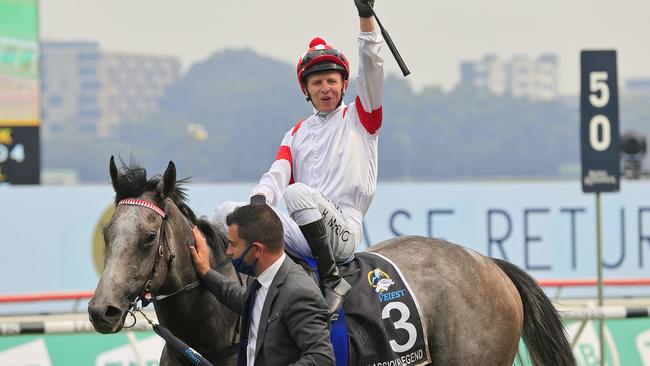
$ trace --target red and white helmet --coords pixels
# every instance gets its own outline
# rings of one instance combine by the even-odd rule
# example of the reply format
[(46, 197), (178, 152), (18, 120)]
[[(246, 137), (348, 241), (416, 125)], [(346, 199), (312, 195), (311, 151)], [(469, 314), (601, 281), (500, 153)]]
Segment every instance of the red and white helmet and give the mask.
[(318, 72), (325, 71), (337, 71), (342, 74), (343, 80), (347, 80), (349, 76), (349, 62), (343, 53), (327, 44), (322, 38), (316, 37), (309, 44), (309, 49), (298, 61), (296, 70), (299, 83), (303, 94), (307, 95), (306, 87), (305, 83), (308, 75)]

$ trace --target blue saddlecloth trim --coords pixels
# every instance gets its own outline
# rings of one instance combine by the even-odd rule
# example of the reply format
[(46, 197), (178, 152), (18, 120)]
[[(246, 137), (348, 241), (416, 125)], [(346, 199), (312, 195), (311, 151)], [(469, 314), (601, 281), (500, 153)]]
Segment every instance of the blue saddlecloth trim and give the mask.
[(345, 317), (343, 307), (340, 307), (338, 314), (338, 320), (332, 321), (331, 328), (331, 341), (333, 345), (336, 363), (336, 366), (348, 366), (348, 349), (347, 326), (345, 321)]
[[(344, 310), (342, 306), (338, 313), (338, 319), (331, 322), (331, 340), (334, 350), (336, 366), (348, 366), (348, 361), (349, 350), (347, 326), (345, 320)], [(317, 263), (313, 258), (303, 257), (302, 259), (306, 261), (311, 268), (315, 270), (317, 269)]]

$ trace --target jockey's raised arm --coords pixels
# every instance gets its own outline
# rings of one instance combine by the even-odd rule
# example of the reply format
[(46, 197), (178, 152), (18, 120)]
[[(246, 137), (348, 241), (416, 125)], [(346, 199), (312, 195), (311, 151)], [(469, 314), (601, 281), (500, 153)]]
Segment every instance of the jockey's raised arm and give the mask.
[[(340, 277), (336, 264), (349, 262), (363, 237), (363, 219), (375, 194), (378, 172), (378, 132), (382, 124), (382, 107), (384, 76), (383, 59), (380, 54), (383, 42), (381, 34), (377, 31), (371, 8), (375, 1), (354, 0), (359, 16), (358, 52), (359, 63), (356, 75), (357, 93), (348, 105), (342, 104), (351, 73), (348, 59), (342, 52), (318, 37), (312, 39), (306, 52), (300, 56), (296, 68), (297, 81), (308, 102), (313, 105), (313, 114), (291, 125), (284, 135), (273, 163), (261, 177), (251, 196), (251, 203), (277, 206), (281, 199), (285, 200), (290, 218), (284, 219), (287, 247), (300, 255), (310, 254), (317, 262), (330, 313), (336, 313), (350, 289), (349, 284)], [(290, 220), (297, 225), (285, 225)]]

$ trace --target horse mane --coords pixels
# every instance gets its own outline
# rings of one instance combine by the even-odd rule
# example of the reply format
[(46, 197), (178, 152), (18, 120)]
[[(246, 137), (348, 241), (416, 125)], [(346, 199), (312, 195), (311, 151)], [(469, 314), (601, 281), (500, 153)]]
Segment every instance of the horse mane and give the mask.
[[(220, 249), (221, 251), (218, 255), (225, 254), (228, 244), (225, 236), (220, 233), (213, 224), (206, 219), (202, 218), (198, 218), (194, 223), (199, 229), (203, 234), (209, 246), (213, 249)], [(187, 209), (191, 211), (188, 206)]]
[[(138, 197), (147, 192), (156, 192), (157, 187), (163, 176), (157, 174), (148, 180), (146, 170), (131, 160), (128, 165), (120, 159), (122, 167), (117, 180), (114, 184), (116, 194), (115, 199), (115, 204), (125, 198), (129, 198)], [(224, 236), (206, 219), (202, 217), (198, 219), (193, 210), (187, 205), (187, 190), (184, 186), (190, 182), (189, 178), (185, 178), (177, 180), (172, 191), (166, 197), (171, 199), (181, 212), (192, 224), (197, 226), (203, 234), (209, 246), (214, 249), (220, 249), (225, 253), (227, 246), (227, 242)], [(162, 207), (164, 202), (163, 198), (157, 193), (154, 198), (158, 205)]]

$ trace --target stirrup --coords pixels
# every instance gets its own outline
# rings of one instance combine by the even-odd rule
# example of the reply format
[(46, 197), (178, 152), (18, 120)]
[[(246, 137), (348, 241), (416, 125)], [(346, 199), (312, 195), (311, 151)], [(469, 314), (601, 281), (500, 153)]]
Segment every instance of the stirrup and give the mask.
[(341, 278), (339, 282), (333, 287), (325, 286), (324, 289), (325, 294), (324, 295), (330, 317), (338, 312), (351, 290), (351, 286), (345, 279)]

